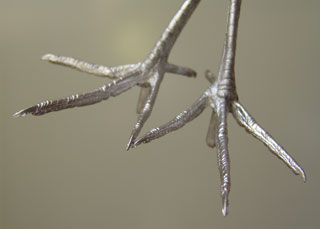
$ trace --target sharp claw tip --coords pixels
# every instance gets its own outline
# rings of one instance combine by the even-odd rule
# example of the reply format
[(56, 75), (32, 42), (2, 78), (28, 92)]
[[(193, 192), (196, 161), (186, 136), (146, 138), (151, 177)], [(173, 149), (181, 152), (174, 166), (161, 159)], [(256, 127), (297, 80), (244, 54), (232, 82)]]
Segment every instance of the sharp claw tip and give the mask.
[(227, 209), (223, 208), (222, 211), (223, 216), (227, 216), (228, 212), (227, 213)]
[(298, 167), (294, 169), (294, 173), (297, 175), (299, 175), (302, 179), (305, 184), (307, 180), (306, 175), (304, 171), (301, 167)]
[(300, 175), (303, 180), (303, 181), (305, 184), (307, 180), (306, 175), (304, 172), (301, 172)]
[(136, 147), (141, 144), (141, 143), (140, 139), (136, 140), (135, 140), (133, 144), (133, 147)]
[(228, 212), (228, 197), (227, 196), (223, 196), (223, 205), (222, 212), (223, 216), (227, 216)]
[(134, 145), (134, 141), (133, 136), (131, 136), (127, 145), (126, 151), (127, 149), (127, 152), (130, 148), (135, 147)]
[(228, 212), (227, 210), (227, 206), (224, 204), (222, 211), (223, 216), (227, 216)]
[(16, 118), (26, 116), (26, 112), (25, 114), (24, 110), (21, 110), (17, 112), (12, 115), (12, 117)]

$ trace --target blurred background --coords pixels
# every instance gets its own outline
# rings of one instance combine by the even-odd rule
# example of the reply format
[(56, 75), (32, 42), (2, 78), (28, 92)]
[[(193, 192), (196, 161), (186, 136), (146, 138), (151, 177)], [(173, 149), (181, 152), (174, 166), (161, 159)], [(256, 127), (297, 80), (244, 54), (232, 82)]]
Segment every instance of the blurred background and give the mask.
[[(0, 91), (1, 95), (0, 144), (0, 179), (0, 228), (8, 229), (121, 228), (141, 229), (242, 228), (315, 228), (319, 223), (320, 186), (319, 179), (320, 140), (319, 102), (320, 0), (303, 1), (295, 0), (243, 1), (240, 23), (236, 64), (236, 80), (240, 101), (255, 118), (304, 168), (309, 179), (305, 184), (263, 145), (239, 127), (230, 114), (228, 118), (232, 184), (229, 213), (226, 218), (221, 215), (220, 181), (217, 167), (216, 150), (206, 146), (205, 139), (211, 113), (207, 108), (199, 117), (183, 128), (155, 141), (126, 152), (125, 147), (138, 116), (135, 111), (140, 89), (134, 88), (119, 96), (95, 105), (52, 113), (39, 117), (11, 118), (12, 113), (46, 99), (57, 98), (94, 89), (104, 84), (107, 80), (42, 61), (41, 56), (47, 53), (74, 57), (94, 63), (110, 66), (135, 63), (145, 58), (184, 0), (95, 0), (87, 1), (65, 0), (1, 0), (0, 17)], [(213, 1), (203, 0), (181, 34), (169, 58), (170, 62), (194, 68), (199, 73), (196, 79), (167, 74), (163, 82), (152, 114), (141, 134), (170, 120), (197, 100), (209, 84), (203, 74), (207, 68), (217, 73), (220, 62), (226, 22), (227, 1), (219, 0)]]

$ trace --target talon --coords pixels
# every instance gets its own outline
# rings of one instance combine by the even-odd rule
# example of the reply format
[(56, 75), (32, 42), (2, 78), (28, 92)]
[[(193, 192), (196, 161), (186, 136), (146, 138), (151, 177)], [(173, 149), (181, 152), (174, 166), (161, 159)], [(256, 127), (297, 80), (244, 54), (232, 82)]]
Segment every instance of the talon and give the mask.
[(303, 169), (301, 168), (300, 167), (299, 174), (302, 179), (303, 179), (304, 183), (306, 183), (307, 179), (306, 175)]
[(227, 210), (228, 206), (228, 194), (227, 194), (223, 196), (223, 205), (222, 212), (223, 216), (227, 216), (228, 212), (228, 208)]
[(134, 145), (134, 139), (132, 134), (129, 139), (129, 141), (126, 148), (127, 152), (130, 148), (134, 148), (135, 146), (134, 147), (135, 143)]
[(21, 110), (17, 112), (12, 115), (15, 119), (16, 118), (26, 116), (27, 112), (26, 114), (25, 110)]

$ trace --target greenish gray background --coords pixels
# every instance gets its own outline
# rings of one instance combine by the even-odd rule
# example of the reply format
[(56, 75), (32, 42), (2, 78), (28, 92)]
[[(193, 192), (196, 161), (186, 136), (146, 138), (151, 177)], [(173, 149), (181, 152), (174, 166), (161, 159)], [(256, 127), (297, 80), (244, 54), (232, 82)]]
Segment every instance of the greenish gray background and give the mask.
[[(304, 167), (309, 181), (305, 183), (295, 175), (262, 144), (249, 135), (229, 116), (229, 145), (231, 157), (232, 189), (230, 199), (230, 214), (225, 218), (221, 215), (220, 183), (216, 159), (216, 151), (206, 146), (205, 139), (210, 116), (209, 109), (185, 127), (160, 139), (127, 152), (125, 148), (137, 116), (135, 110), (139, 92), (138, 88), (134, 88), (120, 96), (92, 106), (67, 110), (38, 117), (12, 118), (11, 114), (45, 99), (62, 97), (77, 92), (87, 91), (103, 85), (106, 80), (63, 67), (41, 61), (40, 57), (46, 53), (77, 57), (92, 62), (112, 66), (137, 62), (144, 59), (184, 0), (102, 0), (80, 1), (1, 0), (0, 17), (0, 86), (1, 94), (0, 179), (0, 228), (15, 229), (128, 228), (132, 229), (251, 228), (316, 228), (319, 223), (319, 155), (320, 141), (319, 102), (320, 0), (281, 0), (244, 0), (242, 6), (236, 64), (236, 80), (240, 101), (249, 111), (294, 157)], [(199, 73), (196, 79), (167, 74), (162, 84), (153, 112), (142, 133), (171, 119), (194, 102), (209, 85), (202, 73), (207, 69), (217, 72), (222, 51), (226, 18), (227, 0), (203, 0), (183, 31), (172, 51), (170, 61), (174, 63), (192, 67)]]

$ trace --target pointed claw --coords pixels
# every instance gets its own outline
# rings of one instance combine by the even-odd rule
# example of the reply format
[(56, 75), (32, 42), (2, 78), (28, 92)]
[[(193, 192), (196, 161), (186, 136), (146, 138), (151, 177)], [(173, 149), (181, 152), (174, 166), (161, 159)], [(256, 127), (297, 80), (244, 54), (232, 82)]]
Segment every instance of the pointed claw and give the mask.
[(44, 101), (24, 110), (18, 112), (14, 114), (14, 117), (19, 117), (24, 116), (28, 114), (31, 114), (37, 116), (45, 114), (53, 111), (57, 111), (69, 108), (88, 105), (96, 103), (108, 98), (109, 96), (110, 95), (103, 93), (105, 92), (104, 87), (103, 87), (94, 91), (86, 93), (80, 94), (76, 94), (62, 99), (54, 100), (50, 100)]
[(306, 183), (307, 179), (306, 181), (306, 175), (304, 171), (303, 170), (298, 172), (300, 173), (296, 175), (298, 175), (302, 178), (304, 183)]
[(129, 141), (126, 148), (127, 152), (132, 146), (133, 148), (134, 143), (134, 139), (132, 134), (129, 139)]
[(245, 128), (248, 132), (267, 146), (270, 151), (281, 159), (296, 175), (300, 175), (304, 182), (306, 181), (306, 175), (304, 171), (300, 165), (274, 140), (270, 134), (263, 129), (245, 109), (238, 101), (234, 101), (232, 105), (232, 113), (235, 118), (239, 124)]
[(228, 212), (228, 194), (224, 195), (222, 198), (222, 202), (223, 206), (222, 211), (223, 216), (227, 216)]
[(144, 104), (140, 106), (142, 106), (137, 122), (132, 131), (131, 136), (127, 145), (127, 150), (132, 147), (135, 147), (134, 143), (140, 132), (144, 124), (150, 115), (152, 111), (153, 107), (159, 88), (161, 81), (159, 80), (164, 75), (160, 75), (158, 74), (160, 73), (156, 72), (153, 77), (153, 82), (149, 89), (148, 89), (143, 93), (148, 93), (143, 95), (143, 100)]
[[(34, 106), (33, 106), (26, 109), (21, 110), (17, 112), (12, 115), (14, 118), (21, 117), (23, 117), (29, 114), (36, 115), (37, 115), (37, 111), (38, 111), (39, 104)], [(43, 103), (45, 103), (44, 101)], [(42, 104), (41, 102), (40, 104)]]
[(296, 173), (295, 174), (300, 176), (305, 184), (307, 180), (306, 174), (302, 168), (298, 168), (298, 172)]
[(21, 110), (17, 112), (12, 115), (14, 118), (23, 117), (27, 115), (27, 112), (25, 110)]

